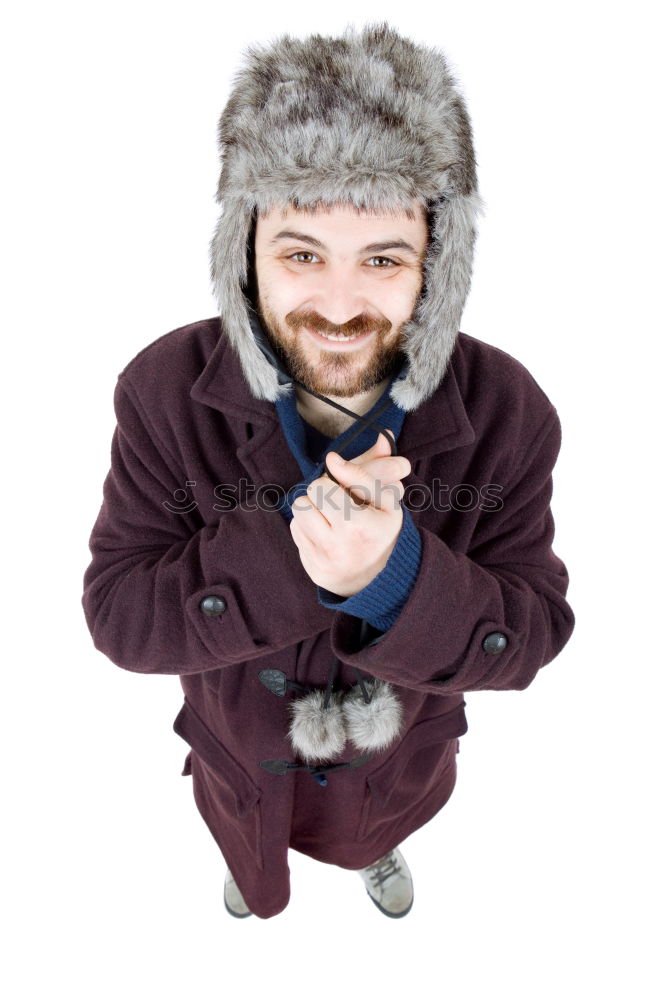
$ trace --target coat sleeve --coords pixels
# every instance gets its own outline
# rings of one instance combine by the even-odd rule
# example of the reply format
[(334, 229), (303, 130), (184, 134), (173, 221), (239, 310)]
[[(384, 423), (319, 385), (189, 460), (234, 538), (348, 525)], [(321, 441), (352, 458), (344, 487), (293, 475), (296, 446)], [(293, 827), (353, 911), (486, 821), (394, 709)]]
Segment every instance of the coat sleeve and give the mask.
[(388, 682), (429, 693), (447, 695), (478, 690), (526, 689), (540, 668), (554, 659), (567, 642), (574, 628), (575, 617), (565, 598), (568, 587), (568, 574), (564, 564), (553, 551), (554, 523), (550, 505), (552, 493), (552, 471), (561, 445), (561, 425), (554, 408), (528, 449), (504, 496), (502, 508), (482, 515), (468, 553), (454, 552), (442, 538), (421, 526), (422, 558), (418, 578), (400, 615), (388, 631), (360, 642), (358, 620), (338, 613), (332, 627), (332, 649), (341, 660)]
[(92, 558), (84, 574), (82, 608), (94, 645), (119, 667), (142, 673), (191, 674), (257, 658), (329, 629), (334, 614), (320, 605), (283, 518), (266, 509), (243, 509), (242, 505), (222, 513), (218, 522), (194, 529), (200, 522), (171, 510), (168, 502), (187, 480), (186, 470), (174, 468), (174, 460), (162, 446), (130, 380), (120, 375), (113, 397), (117, 423), (111, 443), (111, 467), (103, 484), (103, 501), (88, 542)]

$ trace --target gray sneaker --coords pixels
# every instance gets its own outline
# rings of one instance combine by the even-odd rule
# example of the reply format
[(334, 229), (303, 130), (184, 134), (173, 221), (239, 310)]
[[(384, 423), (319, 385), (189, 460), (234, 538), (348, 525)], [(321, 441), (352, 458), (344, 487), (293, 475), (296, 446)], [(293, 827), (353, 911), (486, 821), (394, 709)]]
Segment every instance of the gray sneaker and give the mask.
[(358, 871), (362, 878), (369, 896), (381, 912), (387, 916), (395, 918), (405, 916), (411, 909), (414, 897), (411, 873), (400, 851), (396, 848), (372, 864)]
[(225, 907), (230, 914), (235, 917), (242, 918), (252, 915), (252, 913), (247, 906), (239, 889), (229, 869), (227, 869), (224, 888), (224, 901)]

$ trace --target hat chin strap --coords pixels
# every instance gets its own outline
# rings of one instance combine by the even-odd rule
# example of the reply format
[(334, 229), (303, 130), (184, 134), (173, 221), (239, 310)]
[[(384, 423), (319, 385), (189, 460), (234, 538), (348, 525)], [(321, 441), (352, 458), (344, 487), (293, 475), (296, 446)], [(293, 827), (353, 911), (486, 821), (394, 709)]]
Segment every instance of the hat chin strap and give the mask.
[[(389, 443), (392, 457), (398, 454), (395, 440), (387, 430), (375, 422), (394, 402), (390, 398), (381, 409), (370, 419), (356, 413), (334, 401), (308, 388), (298, 380), (292, 379), (293, 384), (298, 385), (307, 392), (343, 412), (357, 419), (358, 427), (354, 432), (345, 442), (345, 448), (368, 427), (372, 427), (382, 433)], [(330, 471), (325, 460), (324, 464), (326, 473), (337, 485), (341, 485)]]

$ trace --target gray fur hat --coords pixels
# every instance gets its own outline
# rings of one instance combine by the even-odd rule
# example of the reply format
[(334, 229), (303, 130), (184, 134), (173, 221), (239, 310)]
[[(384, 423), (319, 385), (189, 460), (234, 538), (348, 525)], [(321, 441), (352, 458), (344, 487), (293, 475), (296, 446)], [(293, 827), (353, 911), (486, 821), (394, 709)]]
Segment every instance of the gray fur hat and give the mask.
[(211, 276), (222, 322), (254, 397), (274, 402), (290, 391), (262, 351), (249, 319), (247, 290), (251, 282), (247, 252), (257, 213), (267, 212), (276, 205), (313, 208), (349, 202), (361, 210), (410, 210), (414, 197), (427, 209), (431, 237), (424, 262), (424, 285), (413, 315), (404, 329), (403, 351), (410, 362), (390, 389), (393, 401), (405, 411), (416, 409), (440, 384), (454, 347), (471, 277), (477, 213), (484, 211), (478, 191), (472, 131), (464, 100), (441, 52), (401, 37), (386, 22), (361, 29), (347, 27), (341, 37), (313, 35), (301, 40), (286, 35), (264, 47), (256, 45), (247, 49), (245, 65), (238, 71), (218, 128), (222, 167), (216, 196), (223, 209), (211, 243)]

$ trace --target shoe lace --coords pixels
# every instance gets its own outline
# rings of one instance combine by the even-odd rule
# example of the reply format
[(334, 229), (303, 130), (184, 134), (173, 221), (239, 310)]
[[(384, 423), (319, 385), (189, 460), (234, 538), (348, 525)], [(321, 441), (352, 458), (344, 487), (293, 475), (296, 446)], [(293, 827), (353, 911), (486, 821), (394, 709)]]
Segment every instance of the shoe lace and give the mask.
[(394, 854), (391, 852), (368, 867), (367, 870), (374, 885), (379, 886), (384, 882), (392, 875), (401, 872), (401, 867), (398, 863)]

